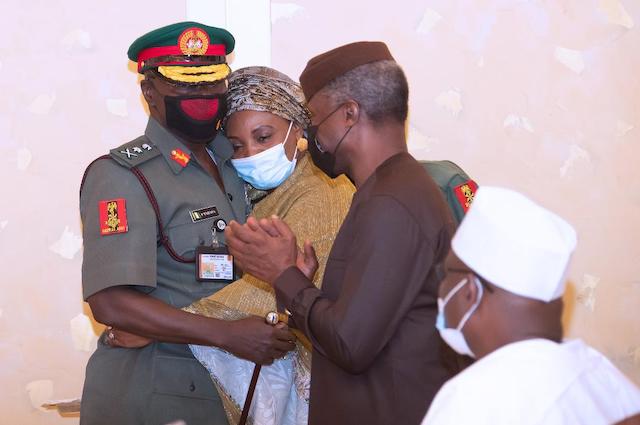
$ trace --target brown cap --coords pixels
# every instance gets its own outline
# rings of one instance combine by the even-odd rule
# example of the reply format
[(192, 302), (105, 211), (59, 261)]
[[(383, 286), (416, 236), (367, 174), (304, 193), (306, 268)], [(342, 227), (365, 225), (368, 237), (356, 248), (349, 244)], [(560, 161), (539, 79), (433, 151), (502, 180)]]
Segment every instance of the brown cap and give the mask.
[(355, 42), (334, 49), (319, 55), (309, 60), (305, 68), (300, 76), (300, 82), (307, 101), (311, 100), (314, 95), (330, 82), (336, 78), (361, 65), (373, 62), (385, 60), (395, 60), (384, 42)]

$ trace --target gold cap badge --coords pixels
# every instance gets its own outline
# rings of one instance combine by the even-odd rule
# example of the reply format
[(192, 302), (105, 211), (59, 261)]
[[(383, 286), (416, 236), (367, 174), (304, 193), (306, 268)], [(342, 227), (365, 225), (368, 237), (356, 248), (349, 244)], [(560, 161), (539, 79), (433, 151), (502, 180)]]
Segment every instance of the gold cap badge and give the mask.
[(188, 28), (178, 37), (178, 42), (181, 52), (185, 55), (204, 55), (207, 51), (209, 44), (209, 38), (206, 32), (198, 28)]

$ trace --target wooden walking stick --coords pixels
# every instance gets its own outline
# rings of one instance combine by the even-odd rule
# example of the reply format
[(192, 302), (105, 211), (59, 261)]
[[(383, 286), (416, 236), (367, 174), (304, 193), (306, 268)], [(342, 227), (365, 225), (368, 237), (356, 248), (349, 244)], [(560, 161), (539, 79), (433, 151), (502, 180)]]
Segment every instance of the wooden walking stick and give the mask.
[[(254, 369), (250, 383), (245, 401), (238, 425), (245, 425), (247, 420), (253, 397), (257, 383), (261, 368), (262, 365), (256, 364)], [(279, 321), (277, 312), (269, 312), (265, 317), (266, 324), (267, 323), (275, 326)]]

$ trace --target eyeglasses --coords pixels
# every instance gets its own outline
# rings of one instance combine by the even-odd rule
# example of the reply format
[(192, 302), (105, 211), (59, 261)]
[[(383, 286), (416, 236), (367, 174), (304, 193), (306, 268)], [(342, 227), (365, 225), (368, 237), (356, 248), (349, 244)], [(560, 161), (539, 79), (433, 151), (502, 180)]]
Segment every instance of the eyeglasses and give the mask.
[(325, 153), (324, 149), (322, 148), (317, 139), (317, 132), (319, 128), (322, 124), (345, 104), (341, 104), (335, 109), (330, 113), (316, 125), (308, 127), (307, 132), (308, 140), (312, 141), (316, 146), (321, 153)]

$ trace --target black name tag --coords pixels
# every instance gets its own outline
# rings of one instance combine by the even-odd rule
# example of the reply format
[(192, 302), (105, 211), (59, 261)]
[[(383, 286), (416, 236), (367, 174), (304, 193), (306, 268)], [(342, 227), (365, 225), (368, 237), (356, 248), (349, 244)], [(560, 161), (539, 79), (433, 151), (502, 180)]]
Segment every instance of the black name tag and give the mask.
[(211, 206), (203, 208), (197, 210), (189, 211), (191, 218), (194, 223), (204, 220), (210, 219), (219, 215), (219, 213), (216, 206)]
[(235, 272), (233, 258), (226, 247), (214, 247), (199, 246), (196, 250), (196, 280), (200, 281), (213, 282), (229, 283), (234, 280)]

